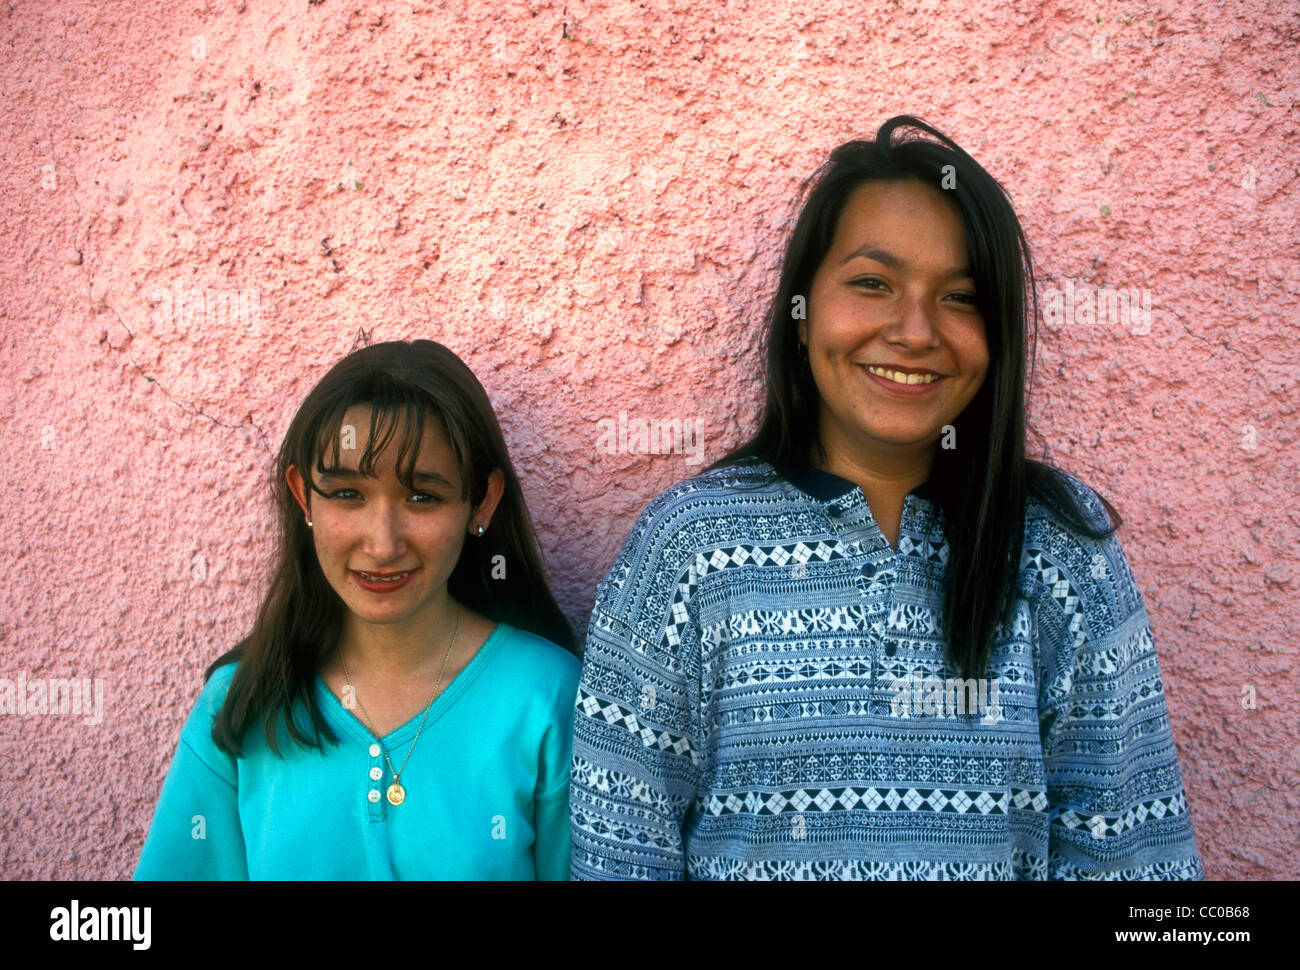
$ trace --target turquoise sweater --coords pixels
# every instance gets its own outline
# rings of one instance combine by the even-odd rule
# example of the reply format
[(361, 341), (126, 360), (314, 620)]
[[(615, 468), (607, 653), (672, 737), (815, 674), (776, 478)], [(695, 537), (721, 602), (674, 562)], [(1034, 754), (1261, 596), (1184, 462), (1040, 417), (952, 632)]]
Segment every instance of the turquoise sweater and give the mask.
[[(210, 731), (235, 671), (234, 663), (219, 668), (205, 687), (183, 729), (135, 874), (135, 879), (459, 879), (567, 879), (570, 846), (568, 798), (573, 703), (579, 671), (578, 660), (556, 644), (500, 623), (471, 661), (436, 700), (402, 774), (407, 800), (394, 808), (383, 796), (393, 777), (373, 736), (317, 677), (316, 694), (324, 717), (341, 743), (307, 751), (288, 738), (281, 725), (283, 761), (269, 749), (260, 723), (248, 733), (243, 757), (236, 758), (215, 746)], [(400, 768), (424, 712), (383, 739), (394, 765)]]

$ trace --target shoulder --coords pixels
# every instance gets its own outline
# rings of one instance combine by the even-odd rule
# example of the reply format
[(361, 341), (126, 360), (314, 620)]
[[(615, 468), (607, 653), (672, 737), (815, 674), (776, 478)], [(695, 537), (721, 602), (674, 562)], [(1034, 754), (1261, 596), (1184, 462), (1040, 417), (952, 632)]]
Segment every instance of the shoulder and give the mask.
[(230, 684), (239, 665), (238, 661), (232, 660), (217, 667), (213, 670), (205, 685), (204, 692), (210, 691), (223, 695), (228, 691)]
[(216, 668), (202, 688), (181, 730), (180, 743), (210, 769), (229, 783), (235, 785), (234, 766), (235, 757), (217, 747), (212, 736), (215, 721), (224, 704), (238, 665), (232, 661)]
[(1118, 546), (1114, 524), (1101, 497), (1088, 485), (1066, 472), (1042, 466), (1027, 490), (1024, 521), (1024, 550), (1038, 549), (1069, 557), (1086, 555), (1089, 560), (1112, 544)]
[[(193, 726), (210, 732), (212, 721), (217, 715), (224, 703), (239, 664), (234, 660), (215, 668), (204, 685), (196, 701), (189, 721), (184, 729), (189, 732)], [(206, 719), (206, 723), (199, 723), (201, 719)]]
[(492, 704), (499, 705), (501, 725), (513, 725), (508, 729), (517, 741), (558, 730), (566, 732), (570, 729), (581, 670), (580, 661), (569, 651), (551, 641), (502, 622), (492, 636), (500, 638), (492, 660)]
[(693, 553), (695, 549), (746, 537), (754, 517), (777, 511), (790, 511), (805, 498), (765, 462), (748, 462), (710, 470), (678, 482), (656, 496), (643, 511), (629, 536), (628, 545), (661, 552)]
[(619, 553), (597, 588), (597, 607), (626, 618), (629, 610), (640, 614), (642, 604), (653, 614), (658, 612), (665, 596), (672, 599), (697, 564), (699, 555), (748, 538), (757, 520), (776, 521), (778, 506), (788, 505), (794, 488), (776, 476), (770, 464), (752, 462), (706, 471), (672, 485), (649, 502), (627, 536)]
[(1034, 523), (1049, 530), (1079, 531), (1073, 520), (1077, 517), (1093, 529), (1098, 531), (1110, 529), (1113, 524), (1105, 504), (1099, 494), (1087, 484), (1065, 471), (1039, 464), (1028, 488), (1026, 504), (1026, 524)]
[(1052, 476), (1048, 486), (1031, 488), (1027, 499), (1021, 562), (1022, 591), (1061, 611), (1076, 644), (1114, 629), (1143, 609), (1140, 594), (1104, 501), (1090, 486), (1066, 472), (1051, 468), (1043, 477)]
[(549, 640), (505, 623), (500, 623), (493, 635), (502, 638), (498, 647), (498, 658), (504, 668), (518, 684), (529, 689), (540, 688), (548, 691), (573, 692), (576, 688), (581, 664), (571, 652)]
[(815, 534), (823, 527), (816, 519), (824, 514), (821, 506), (786, 480), (768, 462), (748, 461), (706, 471), (677, 483), (656, 496), (640, 515), (611, 566), (599, 582), (587, 640), (588, 653), (608, 639), (619, 644), (663, 645), (671, 654), (679, 645), (689, 623), (690, 603), (698, 586), (715, 567), (747, 559), (737, 551), (758, 542), (782, 543), (793, 533)]
[(683, 509), (737, 505), (749, 500), (769, 499), (782, 491), (780, 481), (769, 463), (756, 461), (736, 464), (709, 470), (677, 482), (654, 498), (646, 508), (646, 516), (657, 516)]

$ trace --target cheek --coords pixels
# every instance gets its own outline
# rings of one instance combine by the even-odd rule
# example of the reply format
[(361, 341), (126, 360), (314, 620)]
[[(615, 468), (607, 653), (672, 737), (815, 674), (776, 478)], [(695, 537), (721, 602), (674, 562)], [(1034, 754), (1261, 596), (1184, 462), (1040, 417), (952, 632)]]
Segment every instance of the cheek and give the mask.
[(969, 384), (964, 397), (963, 408), (970, 403), (988, 381), (989, 357), (986, 346), (981, 339), (970, 348), (963, 359), (963, 368), (969, 376)]
[(822, 303), (817, 314), (809, 313), (809, 337), (807, 345), (808, 366), (816, 395), (824, 406), (838, 398), (844, 386), (846, 378), (842, 371), (843, 365), (842, 336), (838, 334), (833, 323), (834, 315), (829, 305)]
[(983, 354), (979, 357), (979, 365), (978, 369), (980, 386), (987, 379), (989, 367), (989, 356), (985, 347)]
[(882, 303), (865, 300), (855, 294), (831, 288), (829, 294), (809, 307), (810, 355), (820, 357), (838, 370), (851, 370), (853, 358), (867, 345), (878, 340), (883, 329), (887, 325), (889, 310)]
[(440, 557), (449, 556), (459, 551), (461, 542), (467, 540), (468, 510), (462, 514), (453, 514), (426, 519), (416, 520), (411, 523), (410, 537), (429, 552)]
[(338, 557), (337, 540), (328, 528), (323, 528), (320, 521), (316, 519), (313, 531), (313, 542), (318, 561), (324, 566), (330, 563)]
[(814, 278), (809, 291), (805, 312), (806, 319), (800, 322), (800, 329), (808, 348), (810, 357), (824, 354), (835, 338), (836, 322), (842, 315), (835, 302), (833, 290), (818, 279)]
[(318, 558), (323, 562), (331, 559), (335, 559), (345, 551), (349, 541), (349, 530), (348, 523), (330, 510), (321, 509), (319, 513), (313, 515), (312, 539)]
[(950, 342), (956, 352), (962, 370), (981, 379), (987, 374), (990, 357), (983, 323), (978, 323), (950, 336)]

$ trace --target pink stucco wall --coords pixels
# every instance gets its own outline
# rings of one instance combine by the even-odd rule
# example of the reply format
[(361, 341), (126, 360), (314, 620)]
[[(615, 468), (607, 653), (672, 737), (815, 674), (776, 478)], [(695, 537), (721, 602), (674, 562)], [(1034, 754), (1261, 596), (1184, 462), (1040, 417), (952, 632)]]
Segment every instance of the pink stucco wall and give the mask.
[(700, 469), (675, 456), (598, 454), (599, 422), (628, 416), (701, 421), (707, 464), (752, 428), (758, 402), (760, 321), (798, 184), (835, 144), (908, 110), (947, 130), (1010, 188), (1049, 288), (1127, 287), (1150, 296), (1150, 326), (1106, 320), (1046, 327), (1039, 345), (1032, 414), (1056, 462), (1102, 490), (1127, 518), (1122, 538), (1150, 610), (1198, 839), (1210, 878), (1300, 878), (1300, 709), (1296, 657), (1300, 464), (1296, 443), (1298, 292), (1296, 5), (1243, 0), (1224, 5), (833, 0), (827, 3), (601, 3), (85, 2), (11, 4), (1, 16), (0, 435), (6, 469), (0, 549), (0, 678), (88, 678), (102, 683), (102, 717), (0, 715), (0, 873), (6, 878), (123, 878), (131, 873), (181, 723), (200, 688), (200, 669), (247, 631), (267, 560), (265, 472), (296, 403), (364, 328), (375, 340), (431, 336), (461, 353), (492, 393), (526, 489), (563, 608), (583, 630), (596, 584), (637, 513), (659, 489)]

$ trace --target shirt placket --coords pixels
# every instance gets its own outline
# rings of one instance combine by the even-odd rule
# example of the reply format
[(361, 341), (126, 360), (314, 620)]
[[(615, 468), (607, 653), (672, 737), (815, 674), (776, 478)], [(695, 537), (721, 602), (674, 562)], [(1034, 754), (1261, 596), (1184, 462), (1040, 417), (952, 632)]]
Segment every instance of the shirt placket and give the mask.
[(369, 764), (367, 775), (368, 784), (367, 788), (368, 818), (371, 823), (382, 822), (387, 818), (383, 794), (384, 762), (382, 747), (375, 741), (368, 746)]
[(332, 725), (345, 737), (362, 745), (368, 756), (365, 766), (365, 784), (360, 790), (366, 802), (367, 820), (372, 823), (383, 823), (387, 817), (387, 807), (384, 795), (385, 761), (383, 748), (345, 704), (340, 703), (323, 681), (318, 676), (317, 687), (319, 701)]
[(881, 666), (881, 652), (892, 656), (896, 646), (887, 634), (895, 580), (897, 576), (897, 557), (878, 526), (859, 488), (826, 505), (832, 531), (845, 551), (847, 567), (854, 571), (853, 580), (864, 615), (864, 635), (870, 659), (869, 709), (872, 714), (888, 714), (890, 700), (876, 688)]

